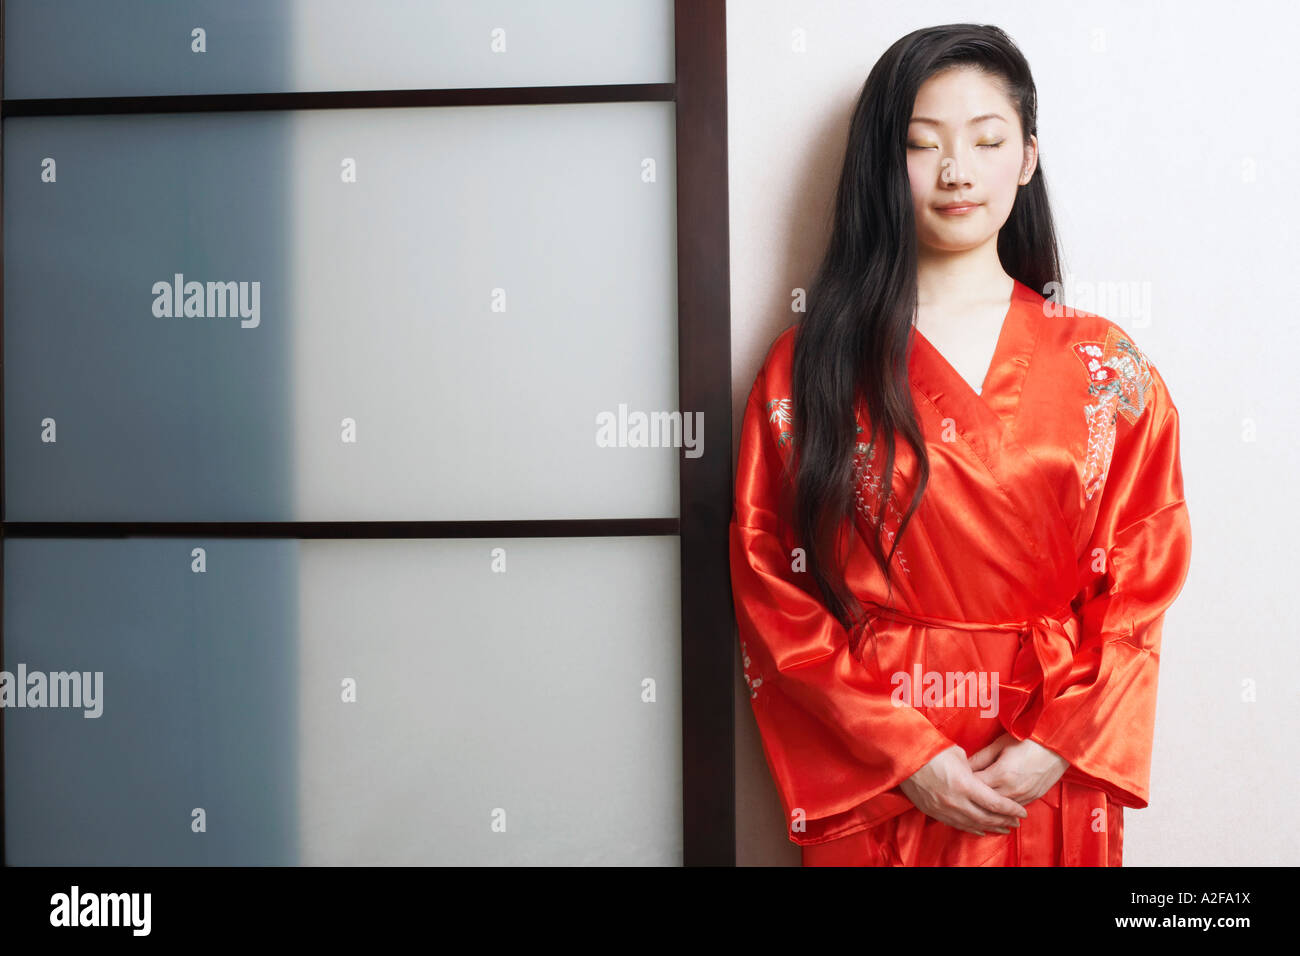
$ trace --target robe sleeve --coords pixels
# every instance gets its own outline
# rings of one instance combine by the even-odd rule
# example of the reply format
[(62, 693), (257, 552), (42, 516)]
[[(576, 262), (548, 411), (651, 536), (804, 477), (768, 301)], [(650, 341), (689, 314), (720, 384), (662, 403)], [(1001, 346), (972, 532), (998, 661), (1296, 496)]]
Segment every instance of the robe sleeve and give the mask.
[(766, 759), (785, 810), (789, 839), (799, 845), (817, 844), (851, 834), (914, 807), (896, 786), (953, 743), (912, 706), (894, 706), (890, 689), (851, 652), (846, 630), (821, 601), (810, 572), (792, 570), (788, 515), (780, 514), (779, 495), (783, 457), (778, 442), (779, 428), (769, 420), (761, 372), (745, 408), (738, 464), (734, 512), (730, 525), (730, 569), (745, 676)]
[(1080, 561), (1092, 578), (1077, 598), (1079, 640), (1070, 669), (1054, 699), (1046, 701), (1029, 737), (1064, 757), (1071, 765), (1065, 777), (1101, 788), (1121, 805), (1139, 809), (1147, 806), (1163, 616), (1183, 586), (1190, 562), (1191, 535), (1180, 466), (1178, 413), (1158, 372), (1153, 368), (1149, 402), (1135, 422), (1118, 421), (1114, 448), (1091, 539)]

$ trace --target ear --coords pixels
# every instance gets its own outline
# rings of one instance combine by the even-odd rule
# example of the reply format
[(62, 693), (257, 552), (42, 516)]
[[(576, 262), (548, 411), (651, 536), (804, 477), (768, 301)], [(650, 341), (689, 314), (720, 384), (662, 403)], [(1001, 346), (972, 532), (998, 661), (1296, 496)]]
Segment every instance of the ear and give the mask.
[(1019, 184), (1023, 186), (1029, 183), (1037, 166), (1038, 150), (1038, 143), (1036, 135), (1031, 134), (1029, 141), (1024, 147), (1024, 159)]

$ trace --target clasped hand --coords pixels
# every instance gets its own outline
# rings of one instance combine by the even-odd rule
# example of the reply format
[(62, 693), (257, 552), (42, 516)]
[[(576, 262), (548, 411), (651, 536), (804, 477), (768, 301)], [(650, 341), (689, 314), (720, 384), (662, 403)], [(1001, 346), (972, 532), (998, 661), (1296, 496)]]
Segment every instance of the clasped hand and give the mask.
[(1069, 763), (1058, 754), (1030, 739), (1020, 740), (1005, 732), (989, 745), (969, 757), (960, 746), (954, 745), (936, 756), (900, 785), (906, 796), (926, 815), (968, 833), (983, 836), (986, 830), (1006, 834), (1029, 814), (1023, 806), (1044, 795), (1069, 767)]

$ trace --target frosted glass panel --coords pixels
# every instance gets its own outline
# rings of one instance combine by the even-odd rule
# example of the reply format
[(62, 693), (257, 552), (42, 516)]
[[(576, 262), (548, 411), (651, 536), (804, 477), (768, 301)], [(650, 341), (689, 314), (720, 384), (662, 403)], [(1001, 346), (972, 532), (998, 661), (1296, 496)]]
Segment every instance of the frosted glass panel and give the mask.
[(256, 0), (7, 0), (5, 7), (5, 96), (15, 98), (394, 89), (464, 88), (673, 82), (673, 0)]
[(674, 106), (671, 102), (5, 119), (5, 439), (7, 520), (430, 520), (677, 517), (679, 457), (705, 453), (703, 422), (677, 407), (677, 357)]
[[(8, 863), (20, 865), (468, 864), (682, 864), (679, 543), (676, 537), (624, 538), (307, 541), (151, 539), (99, 540), (25, 539), (5, 541), (4, 671), (24, 674), (30, 703), (36, 675), (89, 671), (99, 717), (85, 717), (92, 707), (9, 707), (4, 718)], [(195, 547), (205, 548), (203, 574), (193, 571)]]

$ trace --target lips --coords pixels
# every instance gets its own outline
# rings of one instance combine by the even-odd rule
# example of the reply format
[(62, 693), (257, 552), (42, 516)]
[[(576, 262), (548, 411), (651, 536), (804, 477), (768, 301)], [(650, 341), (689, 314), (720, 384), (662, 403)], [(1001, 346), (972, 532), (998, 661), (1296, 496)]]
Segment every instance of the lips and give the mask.
[(976, 208), (980, 204), (973, 202), (956, 202), (937, 206), (936, 208), (942, 211), (957, 210)]

